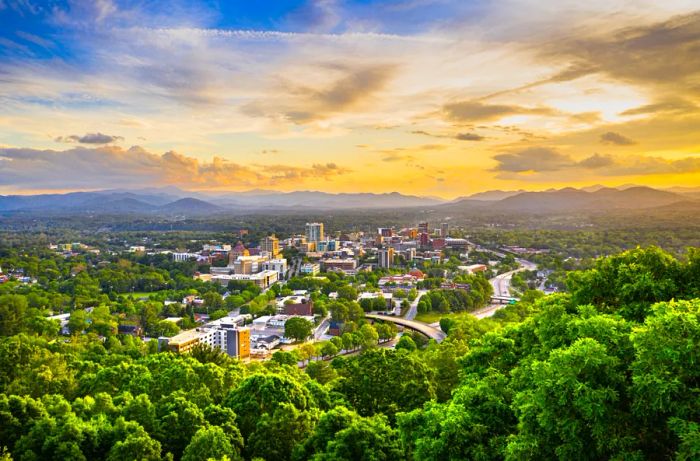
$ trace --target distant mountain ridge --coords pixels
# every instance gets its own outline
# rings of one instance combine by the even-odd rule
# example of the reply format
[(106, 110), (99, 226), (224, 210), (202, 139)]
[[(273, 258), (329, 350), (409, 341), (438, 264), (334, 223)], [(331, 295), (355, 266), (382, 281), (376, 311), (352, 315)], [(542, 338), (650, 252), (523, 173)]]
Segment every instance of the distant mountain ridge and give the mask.
[(624, 189), (610, 188), (594, 188), (592, 192), (579, 189), (568, 188), (538, 192), (524, 192), (509, 196), (500, 200), (479, 203), (478, 201), (468, 199), (444, 205), (440, 209), (447, 210), (463, 211), (474, 210), (486, 210), (498, 212), (555, 213), (586, 211), (607, 211), (619, 209), (640, 209), (661, 207), (683, 202), (693, 203), (688, 196), (641, 186), (635, 186)]
[(673, 205), (677, 207), (688, 206), (695, 209), (699, 198), (692, 189), (675, 192), (640, 186), (626, 186), (622, 188), (592, 186), (584, 189), (567, 188), (537, 192), (519, 191), (487, 191), (449, 202), (430, 197), (423, 197), (394, 193), (329, 193), (313, 191), (279, 192), (255, 190), (241, 193), (211, 192), (190, 192), (171, 187), (164, 189), (112, 190), (58, 194), (0, 196), (0, 212), (83, 213), (110, 214), (144, 214), (190, 216), (237, 212), (312, 211), (366, 209), (402, 209), (411, 210), (432, 209), (449, 212), (560, 213), (655, 208)]
[(392, 193), (375, 194), (371, 193), (345, 193), (335, 194), (312, 191), (300, 191), (288, 193), (258, 190), (240, 193), (214, 193), (190, 192), (171, 187), (161, 189), (150, 188), (138, 190), (110, 190), (61, 194), (23, 195), (0, 196), (0, 212), (19, 211), (75, 212), (98, 213), (145, 213), (194, 215), (230, 211), (252, 211), (284, 209), (306, 209), (310, 210), (404, 208), (435, 206), (446, 202), (437, 199)]

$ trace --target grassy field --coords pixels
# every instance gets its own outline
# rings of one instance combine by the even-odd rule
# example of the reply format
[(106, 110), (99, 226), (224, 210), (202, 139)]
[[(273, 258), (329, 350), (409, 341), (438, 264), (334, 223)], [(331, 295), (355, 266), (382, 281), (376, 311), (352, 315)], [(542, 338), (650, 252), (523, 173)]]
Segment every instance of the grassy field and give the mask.
[(426, 323), (434, 323), (438, 321), (443, 318), (451, 318), (456, 319), (470, 314), (466, 312), (452, 313), (445, 314), (437, 312), (429, 312), (427, 313), (420, 313), (416, 316), (415, 320)]

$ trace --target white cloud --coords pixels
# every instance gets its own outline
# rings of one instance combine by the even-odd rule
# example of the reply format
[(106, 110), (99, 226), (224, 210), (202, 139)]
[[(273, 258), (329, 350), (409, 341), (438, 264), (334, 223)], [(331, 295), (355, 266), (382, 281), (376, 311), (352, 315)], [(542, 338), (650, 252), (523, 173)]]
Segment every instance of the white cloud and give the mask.
[(348, 173), (348, 169), (334, 163), (314, 164), (309, 167), (282, 165), (243, 165), (215, 156), (208, 162), (171, 151), (158, 155), (137, 146), (127, 149), (111, 146), (95, 148), (77, 147), (65, 151), (7, 148), (0, 148), (0, 186), (22, 189), (88, 189), (116, 187), (132, 187), (148, 185), (183, 185), (203, 189), (228, 188), (238, 189), (283, 184), (304, 179), (324, 180)]

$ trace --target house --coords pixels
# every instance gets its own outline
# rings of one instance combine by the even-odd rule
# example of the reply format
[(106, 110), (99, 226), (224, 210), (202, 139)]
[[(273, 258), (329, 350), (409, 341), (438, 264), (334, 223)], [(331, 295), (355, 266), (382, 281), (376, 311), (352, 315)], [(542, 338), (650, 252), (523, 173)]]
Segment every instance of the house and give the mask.
[(308, 316), (313, 316), (313, 300), (309, 298), (300, 300), (302, 301), (300, 302), (285, 303), (283, 306), (283, 312), (285, 315)]
[(253, 337), (252, 344), (252, 349), (264, 349), (269, 351), (278, 346), (280, 343), (281, 338), (276, 335), (269, 335), (267, 336), (259, 336)]
[(118, 327), (118, 334), (129, 335), (137, 337), (143, 336), (143, 332), (140, 326), (135, 325), (120, 324)]

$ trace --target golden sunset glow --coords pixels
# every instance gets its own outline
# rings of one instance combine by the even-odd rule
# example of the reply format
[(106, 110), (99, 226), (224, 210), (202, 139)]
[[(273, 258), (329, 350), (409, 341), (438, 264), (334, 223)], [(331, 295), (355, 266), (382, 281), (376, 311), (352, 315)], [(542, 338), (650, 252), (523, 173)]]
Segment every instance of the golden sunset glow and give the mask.
[(22, 8), (12, 2), (0, 1), (0, 19), (11, 26), (0, 33), (0, 194), (172, 185), (194, 190), (319, 190), (331, 192), (397, 192), (450, 198), (490, 189), (541, 189), (568, 186), (639, 184), (661, 187), (700, 185), (700, 16), (693, 1), (554, 2), (550, 1), (460, 2), (431, 1), (385, 2), (298, 1), (273, 20), (261, 12), (216, 11), (192, 1), (181, 4), (168, 15), (104, 0), (35, 9), (33, 18), (24, 10), (24, 22), (13, 20)]

